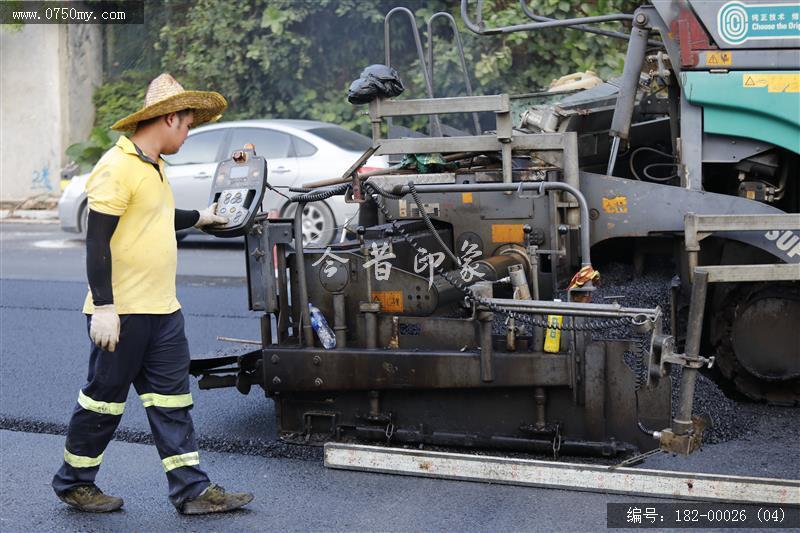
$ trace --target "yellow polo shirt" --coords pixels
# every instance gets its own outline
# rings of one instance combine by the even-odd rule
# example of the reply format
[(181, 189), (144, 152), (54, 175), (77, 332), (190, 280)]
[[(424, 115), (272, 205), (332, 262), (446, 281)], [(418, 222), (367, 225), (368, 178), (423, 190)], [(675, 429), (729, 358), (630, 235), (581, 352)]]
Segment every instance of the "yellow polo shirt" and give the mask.
[[(180, 309), (175, 286), (177, 262), (177, 247), (174, 225), (175, 208), (171, 187), (165, 176), (163, 158), (158, 160), (160, 172), (138, 152), (134, 144), (123, 135), (114, 146), (104, 154), (91, 173), (86, 186), (89, 210), (121, 217), (110, 243), (112, 262), (112, 285), (115, 308), (118, 314), (168, 314)], [(94, 309), (90, 290), (84, 302), (83, 312), (90, 315)]]

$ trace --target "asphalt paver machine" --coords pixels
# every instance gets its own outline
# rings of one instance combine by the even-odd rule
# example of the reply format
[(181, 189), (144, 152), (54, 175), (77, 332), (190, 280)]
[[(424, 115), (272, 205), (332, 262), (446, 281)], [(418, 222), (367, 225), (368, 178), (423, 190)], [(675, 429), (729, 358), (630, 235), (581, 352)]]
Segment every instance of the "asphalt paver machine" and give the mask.
[[(520, 11), (531, 20), (509, 27), (485, 27), (480, 3), (461, 2), (462, 21), (470, 31), (487, 37), (511, 32), (586, 31), (629, 42), (622, 77), (577, 90), (541, 94), (472, 96), (466, 73), (466, 97), (434, 97), (432, 55), (425, 57), (418, 34), (415, 39), (428, 94), (422, 99), (375, 99), (368, 105), (374, 144), (344, 176), (297, 189), (295, 219), (271, 219), (251, 209), (232, 234), (245, 234), (250, 309), (263, 313), (261, 347), (241, 355), (192, 361), (201, 388), (234, 386), (244, 394), (257, 384), (274, 400), (281, 439), (308, 443), (352, 439), (403, 444), (484, 448), (542, 453), (609, 456), (658, 448), (687, 454), (701, 446), (704, 419), (691, 415), (697, 372), (710, 367), (727, 386), (756, 400), (794, 406), (800, 397), (800, 231), (798, 165), (800, 143), (800, 4), (793, 2), (726, 2), (653, 0), (632, 13), (556, 21), (534, 14), (523, 0)], [(670, 304), (629, 307), (594, 297), (603, 280), (592, 259), (617, 251), (638, 256), (656, 249), (675, 267)], [(302, 242), (303, 206), (337, 195), (359, 205), (358, 220), (348, 237), (325, 248)], [(257, 158), (249, 147), (217, 170), (215, 198), (224, 198), (226, 186), (248, 198), (257, 197), (232, 181), (237, 167)], [(372, 154), (399, 157), (402, 162), (385, 170), (360, 175), (357, 168)], [(426, 135), (392, 125), (393, 118), (429, 117)], [(471, 134), (446, 125), (452, 114), (475, 114)], [(619, 20), (629, 33), (613, 32), (591, 24)]]

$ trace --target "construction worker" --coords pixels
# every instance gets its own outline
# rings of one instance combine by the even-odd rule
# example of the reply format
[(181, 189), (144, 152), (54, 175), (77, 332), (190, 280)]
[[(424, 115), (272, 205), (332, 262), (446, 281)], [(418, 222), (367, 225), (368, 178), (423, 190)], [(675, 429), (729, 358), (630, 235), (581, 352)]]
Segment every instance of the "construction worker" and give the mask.
[(228, 102), (217, 92), (186, 91), (170, 74), (161, 74), (148, 85), (143, 108), (112, 125), (113, 129), (134, 134), (122, 137), (97, 163), (86, 185), (89, 211), (86, 244), (89, 290), (83, 307), (92, 344), (87, 382), (79, 392), (77, 404), (68, 427), (63, 463), (51, 483), (60, 500), (81, 511), (106, 512), (121, 509), (124, 500), (104, 494), (94, 483), (105, 449), (120, 421), (131, 382), (141, 398), (168, 481), (170, 502), (183, 514), (201, 514), (226, 511), (242, 507), (254, 499), (251, 493), (231, 493), (212, 483), (199, 465), (199, 457), (190, 410), (192, 405), (188, 372), (190, 359), (183, 318), (175, 291), (177, 252), (175, 230), (228, 222), (215, 213), (215, 204), (199, 212), (175, 209), (161, 154), (175, 154), (186, 138), (189, 128), (218, 119)]

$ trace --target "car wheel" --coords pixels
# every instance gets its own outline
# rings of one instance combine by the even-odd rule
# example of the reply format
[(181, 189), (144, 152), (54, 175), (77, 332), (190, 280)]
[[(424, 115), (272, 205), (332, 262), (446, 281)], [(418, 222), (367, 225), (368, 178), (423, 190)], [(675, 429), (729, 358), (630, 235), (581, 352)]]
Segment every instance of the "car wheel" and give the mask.
[[(334, 238), (336, 233), (335, 223), (332, 211), (324, 202), (315, 202), (306, 204), (303, 212), (302, 223), (303, 245), (327, 246)], [(296, 210), (296, 204), (292, 203), (284, 211), (283, 217), (288, 218), (293, 218)]]

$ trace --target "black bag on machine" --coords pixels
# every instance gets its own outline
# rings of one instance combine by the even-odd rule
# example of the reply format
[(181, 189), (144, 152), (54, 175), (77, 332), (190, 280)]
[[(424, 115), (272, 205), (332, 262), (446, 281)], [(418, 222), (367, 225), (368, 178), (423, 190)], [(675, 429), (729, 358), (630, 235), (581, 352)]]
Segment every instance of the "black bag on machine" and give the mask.
[(392, 97), (400, 95), (404, 90), (403, 84), (399, 77), (397, 71), (390, 67), (380, 64), (376, 64), (366, 67), (361, 73), (359, 78), (353, 81), (350, 86), (348, 92), (348, 101), (353, 104), (365, 104), (370, 102), (379, 96), (386, 97)]

